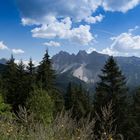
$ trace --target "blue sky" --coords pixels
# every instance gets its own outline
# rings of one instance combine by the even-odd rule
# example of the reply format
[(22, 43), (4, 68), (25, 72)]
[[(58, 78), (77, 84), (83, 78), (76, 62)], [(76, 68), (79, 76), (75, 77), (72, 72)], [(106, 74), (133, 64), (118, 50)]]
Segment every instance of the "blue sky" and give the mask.
[(80, 50), (85, 50), (89, 53), (95, 50), (101, 53), (105, 53), (110, 55), (131, 56), (140, 56), (140, 16), (140, 0), (111, 0), (102, 0), (104, 1), (96, 0), (76, 0), (68, 0), (67, 3), (63, 0), (25, 0), (27, 1), (19, 0), (1, 0), (0, 9), (0, 54), (1, 58), (9, 58), (12, 52), (17, 60), (21, 59), (27, 60), (31, 57), (36, 61), (41, 60), (45, 50), (48, 47), (51, 56), (57, 53), (62, 50), (72, 53), (76, 53)]

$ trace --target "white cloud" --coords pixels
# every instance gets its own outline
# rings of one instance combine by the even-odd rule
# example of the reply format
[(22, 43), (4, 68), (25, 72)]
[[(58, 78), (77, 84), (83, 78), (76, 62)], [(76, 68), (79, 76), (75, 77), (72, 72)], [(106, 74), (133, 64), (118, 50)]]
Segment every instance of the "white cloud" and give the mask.
[(59, 37), (63, 38), (68, 30), (70, 30), (72, 23), (71, 19), (69, 18), (65, 18), (65, 19), (61, 21), (55, 20), (51, 23), (49, 24), (43, 24), (42, 26), (34, 28), (31, 32), (33, 33), (33, 37), (46, 38), (50, 38), (50, 39), (52, 38)]
[(79, 27), (73, 27), (73, 23), (75, 22), (79, 22), (83, 20), (89, 23), (90, 22), (91, 23), (100, 22), (102, 19), (101, 15), (93, 17), (92, 18), (92, 13), (95, 12), (101, 3), (102, 0), (71, 0), (66, 2), (65, 0), (40, 0), (42, 1), (34, 0), (28, 0), (28, 2), (21, 0), (17, 0), (18, 3), (21, 11), (22, 19), (22, 23), (24, 26), (27, 25), (36, 25), (37, 27), (33, 29), (32, 30), (32, 36), (37, 38), (54, 39), (61, 39), (68, 40), (81, 45), (86, 45), (91, 42), (94, 38), (91, 32), (90, 31), (90, 26), (88, 25), (79, 25)]
[(8, 50), (8, 47), (2, 42), (4, 41), (0, 41), (0, 50)]
[(103, 4), (102, 4), (105, 10), (108, 11), (117, 11), (125, 13), (126, 12), (129, 10), (133, 9), (135, 7), (139, 4), (140, 4), (140, 0), (103, 0)]
[[(87, 24), (92, 24), (103, 21), (104, 16), (100, 14), (96, 16), (93, 16), (98, 8), (101, 7), (106, 11), (117, 11), (122, 12), (124, 13), (140, 4), (140, 0), (66, 0), (31, 0), (25, 1), (21, 0), (17, 0), (21, 12), (22, 18), (22, 23), (24, 26), (27, 25), (35, 25), (36, 28), (32, 29), (32, 36), (37, 38), (56, 39), (66, 39), (76, 43), (80, 43), (80, 45), (86, 45), (91, 42), (94, 38), (91, 32), (90, 31), (90, 25), (84, 25), (83, 26), (81, 21), (85, 21), (86, 23)], [(76, 22), (80, 23), (78, 27), (74, 27), (72, 23), (78, 23)]]
[(137, 30), (138, 28), (139, 30), (139, 26), (135, 26), (134, 28), (128, 30), (129, 33), (131, 33)]
[(112, 56), (112, 55), (115, 56), (119, 55), (118, 52), (115, 51), (111, 48), (108, 47), (100, 51), (98, 51), (99, 53), (106, 54)]
[(21, 54), (26, 53), (21, 49), (12, 49), (12, 52), (15, 54)]
[(139, 57), (140, 55), (140, 35), (138, 35), (134, 36), (133, 34), (129, 33), (123, 33), (118, 36), (113, 38), (112, 37), (113, 42), (111, 46), (112, 49), (120, 53), (121, 54), (132, 55), (134, 54), (135, 56), (138, 52)]
[(80, 25), (80, 26), (76, 28), (72, 28), (72, 22), (70, 18), (68, 17), (60, 21), (56, 20), (50, 24), (44, 24), (40, 27), (36, 27), (36, 28), (32, 30), (33, 37), (41, 38), (52, 39), (56, 38), (61, 39), (67, 39), (76, 43), (79, 43), (83, 45), (86, 45), (94, 39), (94, 38), (90, 32), (90, 26), (88, 25)]
[[(24, 23), (29, 23), (30, 24), (35, 21), (41, 21), (47, 16), (54, 16), (57, 18), (64, 18), (69, 17), (73, 19), (75, 21), (79, 21), (84, 20), (88, 17), (91, 17), (94, 12), (100, 7), (102, 7), (107, 11), (115, 11), (126, 12), (131, 9), (132, 9), (139, 4), (140, 4), (140, 0), (66, 0), (42, 0), (31, 0), (25, 1), (21, 0), (17, 0), (19, 7), (20, 8), (22, 17), (26, 19), (25, 21), (23, 20)], [(29, 20), (30, 18), (31, 20), (31, 21)]]
[(119, 35), (115, 37), (113, 37), (111, 38), (112, 42), (111, 46), (102, 50), (101, 53), (109, 54), (110, 55), (125, 56), (140, 56), (140, 35), (133, 35), (132, 32), (137, 29), (138, 29), (137, 25), (134, 29), (129, 29), (128, 32), (122, 33)]
[(40, 23), (33, 19), (29, 18), (22, 18), (21, 21), (23, 26), (30, 25), (39, 25)]
[(51, 41), (49, 42), (45, 42), (43, 45), (50, 47), (50, 46), (53, 47), (59, 47), (60, 45), (60, 43), (59, 42)]
[(81, 25), (77, 28), (75, 28), (71, 30), (70, 29), (66, 36), (66, 39), (70, 39), (73, 43), (74, 42), (78, 43), (82, 45), (88, 45), (94, 38), (92, 35), (91, 31), (90, 33), (90, 26), (86, 25)]
[(89, 54), (93, 52), (93, 51), (97, 51), (95, 48), (91, 47), (89, 48), (85, 51)]
[(90, 23), (94, 24), (98, 22), (101, 22), (103, 20), (104, 16), (101, 14), (98, 15), (94, 17), (92, 16), (87, 17), (85, 20), (87, 23), (92, 24)]
[(41, 1), (35, 0), (31, 0), (25, 1), (21, 0), (17, 0), (18, 3), (21, 11), (22, 16), (25, 18), (29, 18), (38, 20), (38, 21), (46, 16), (51, 15), (53, 15), (58, 18), (61, 17), (65, 18), (67, 17), (71, 17), (73, 20), (78, 21), (83, 20), (87, 17), (92, 15), (92, 14), (101, 4), (102, 0), (67, 0), (69, 1), (63, 0), (39, 0)]
[(22, 18), (21, 21), (23, 26), (30, 25), (39, 25), (46, 24), (50, 24), (56, 21), (56, 17), (52, 15), (49, 15), (45, 16), (38, 20), (33, 18)]

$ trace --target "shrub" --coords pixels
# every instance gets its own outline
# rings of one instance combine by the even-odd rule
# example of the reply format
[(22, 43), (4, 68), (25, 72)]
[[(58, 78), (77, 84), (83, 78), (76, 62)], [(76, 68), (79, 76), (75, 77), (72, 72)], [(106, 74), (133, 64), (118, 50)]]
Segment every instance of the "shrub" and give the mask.
[(10, 109), (11, 111), (11, 106), (5, 103), (4, 102), (4, 101), (1, 95), (0, 96), (0, 115), (3, 115), (1, 116), (6, 115), (10, 115), (11, 114)]

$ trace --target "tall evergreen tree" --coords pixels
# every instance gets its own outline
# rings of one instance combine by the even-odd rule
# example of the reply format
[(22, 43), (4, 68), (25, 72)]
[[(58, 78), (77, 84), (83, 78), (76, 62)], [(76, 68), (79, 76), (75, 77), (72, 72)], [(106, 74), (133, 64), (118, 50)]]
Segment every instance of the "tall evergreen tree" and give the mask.
[(35, 65), (33, 63), (32, 58), (30, 58), (27, 68), (27, 70), (29, 74), (29, 75), (33, 76), (35, 73)]
[(16, 94), (15, 96), (18, 87), (17, 84), (18, 79), (17, 74), (17, 64), (15, 64), (14, 60), (15, 62), (15, 60), (12, 54), (11, 57), (9, 61), (8, 61), (6, 65), (6, 69), (4, 73), (3, 74), (4, 84), (5, 82), (4, 87), (6, 89), (5, 98), (6, 102), (12, 105), (12, 107), (15, 106), (16, 102), (17, 101), (15, 101), (17, 97), (16, 98)]
[(63, 98), (61, 93), (60, 92), (55, 86), (55, 81), (56, 77), (55, 72), (52, 67), (52, 62), (48, 53), (48, 51), (47, 49), (43, 59), (40, 64), (37, 71), (37, 77), (38, 85), (44, 90), (48, 91), (50, 97), (54, 100), (55, 104), (55, 107), (57, 111), (61, 111), (64, 104), (63, 102)]
[(117, 64), (113, 57), (111, 55), (107, 61), (103, 69), (102, 70), (102, 75), (99, 75), (100, 81), (97, 85), (96, 90), (94, 102), (95, 108), (98, 113), (100, 113), (100, 111), (101, 107), (106, 106), (110, 101), (111, 103), (112, 101), (114, 110), (113, 109), (114, 114), (114, 118), (117, 118), (116, 122), (118, 127), (120, 127), (120, 132), (122, 132), (123, 126), (122, 126), (124, 123), (124, 119), (126, 118), (127, 100), (126, 102), (127, 96), (127, 90), (125, 77), (124, 77)]
[(55, 72), (52, 68), (52, 63), (50, 57), (48, 53), (48, 51), (47, 49), (43, 59), (40, 64), (38, 68), (38, 72), (37, 79), (40, 83), (42, 87), (42, 88), (46, 89), (50, 89), (54, 88), (55, 80)]
[(31, 92), (35, 86), (36, 82), (36, 76), (35, 69), (35, 65), (33, 63), (32, 58), (30, 58), (27, 68), (28, 80), (28, 84), (29, 92)]
[(28, 79), (27, 74), (25, 70), (25, 66), (22, 60), (21, 60), (17, 67), (17, 75), (18, 79), (16, 80), (18, 80), (17, 85), (18, 87), (16, 92), (17, 98), (16, 99), (16, 103), (17, 105), (16, 106), (20, 105), (25, 106), (26, 101), (29, 94), (28, 89), (28, 85), (29, 87), (28, 83)]

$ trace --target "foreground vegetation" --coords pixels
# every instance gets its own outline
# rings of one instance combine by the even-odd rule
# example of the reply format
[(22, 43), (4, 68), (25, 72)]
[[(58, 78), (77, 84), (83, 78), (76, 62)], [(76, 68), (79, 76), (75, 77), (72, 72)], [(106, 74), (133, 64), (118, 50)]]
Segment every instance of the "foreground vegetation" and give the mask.
[(0, 139), (3, 140), (76, 140), (140, 140), (140, 123), (139, 119), (140, 115), (140, 90), (137, 90), (134, 94), (130, 96), (126, 84), (126, 80), (116, 63), (113, 57), (109, 57), (103, 69), (101, 75), (99, 75), (100, 81), (97, 83), (94, 97), (91, 97), (88, 91), (83, 88), (81, 84), (77, 85), (74, 83), (69, 83), (66, 93), (60, 90), (55, 81), (56, 76), (55, 72), (52, 68), (52, 63), (47, 50), (43, 59), (38, 67), (34, 67), (31, 58), (27, 67), (23, 64), (22, 60), (17, 66), (12, 55), (11, 58), (7, 63), (5, 69), (0, 77)]
[[(56, 117), (51, 123), (47, 124), (36, 120), (34, 114), (29, 115), (27, 110), (24, 108), (20, 108), (20, 112), (16, 116), (6, 117), (1, 118), (0, 124), (0, 136), (2, 140), (26, 140), (24, 139), (31, 140), (88, 140), (92, 139), (93, 140), (97, 139), (106, 140), (118, 139), (122, 139), (122, 135), (116, 133), (115, 129), (112, 128), (112, 124), (114, 120), (112, 118), (112, 113), (111, 104), (107, 107), (102, 109), (102, 114), (103, 114), (102, 118), (100, 118), (96, 117), (91, 120), (89, 115), (87, 118), (82, 118), (78, 121), (71, 116), (71, 111), (67, 112), (63, 112), (59, 113)], [(98, 118), (98, 122), (102, 120), (103, 121), (99, 123), (103, 129), (103, 131), (99, 131), (97, 132), (101, 135), (96, 135), (95, 130), (95, 124)]]

